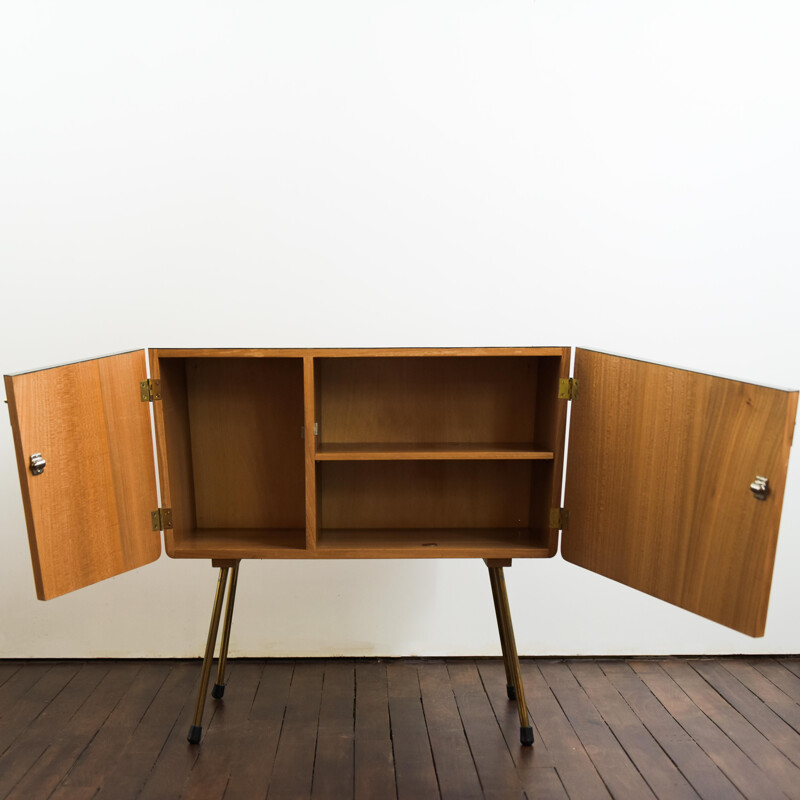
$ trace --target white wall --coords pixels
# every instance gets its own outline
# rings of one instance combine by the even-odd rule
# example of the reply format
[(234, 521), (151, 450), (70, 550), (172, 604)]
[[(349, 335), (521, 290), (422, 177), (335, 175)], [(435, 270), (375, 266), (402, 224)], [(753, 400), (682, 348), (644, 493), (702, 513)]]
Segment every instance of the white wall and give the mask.
[[(141, 346), (328, 346), (580, 344), (789, 387), (800, 387), (798, 290), (800, 5), (790, 2), (572, 0), (375, 2), (32, 2), (3, 4), (0, 18), (0, 370), (7, 372)], [(233, 655), (498, 654), (486, 569), (478, 562), (406, 562), (249, 562), (242, 566)], [(35, 600), (10, 427), (0, 425), (0, 656), (187, 656), (201, 652), (215, 580), (209, 564), (162, 560), (144, 569), (45, 604)], [(525, 654), (799, 652), (800, 462), (793, 454), (766, 637), (755, 641), (557, 560), (519, 561), (507, 574), (519, 646)]]

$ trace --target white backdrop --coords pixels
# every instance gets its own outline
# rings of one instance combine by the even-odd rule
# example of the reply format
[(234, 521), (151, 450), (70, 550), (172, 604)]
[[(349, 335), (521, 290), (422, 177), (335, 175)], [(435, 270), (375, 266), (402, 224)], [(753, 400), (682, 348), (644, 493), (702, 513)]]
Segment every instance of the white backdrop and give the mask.
[[(798, 292), (800, 4), (787, 2), (593, 0), (368, 2), (38, 2), (2, 4), (0, 27), (0, 371), (13, 371), (142, 346), (248, 346), (585, 345), (787, 387), (800, 387)], [(487, 576), (481, 562), (248, 562), (242, 567), (232, 655), (499, 654)], [(203, 646), (215, 579), (208, 563), (167, 560), (48, 603), (35, 600), (10, 427), (0, 425), (0, 657), (197, 655)], [(516, 561), (507, 578), (520, 652), (526, 654), (800, 652), (800, 465), (796, 452), (789, 476), (767, 634), (756, 641), (556, 560)]]

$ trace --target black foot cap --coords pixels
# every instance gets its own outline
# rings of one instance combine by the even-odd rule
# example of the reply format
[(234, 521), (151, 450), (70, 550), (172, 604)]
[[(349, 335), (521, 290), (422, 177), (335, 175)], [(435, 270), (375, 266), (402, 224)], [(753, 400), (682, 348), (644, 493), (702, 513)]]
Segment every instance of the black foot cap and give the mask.
[(198, 744), (201, 738), (202, 726), (198, 726), (192, 725), (189, 730), (187, 738), (188, 741), (193, 744)]
[(534, 740), (533, 730), (532, 727), (520, 727), (520, 740), (522, 745), (526, 746), (530, 746), (533, 744)]
[(211, 692), (211, 696), (215, 699), (220, 699), (223, 697), (225, 689), (225, 684), (222, 685), (215, 683), (213, 687)]
[(516, 700), (516, 691), (514, 686), (509, 684), (508, 686), (507, 684), (507, 695), (509, 700)]

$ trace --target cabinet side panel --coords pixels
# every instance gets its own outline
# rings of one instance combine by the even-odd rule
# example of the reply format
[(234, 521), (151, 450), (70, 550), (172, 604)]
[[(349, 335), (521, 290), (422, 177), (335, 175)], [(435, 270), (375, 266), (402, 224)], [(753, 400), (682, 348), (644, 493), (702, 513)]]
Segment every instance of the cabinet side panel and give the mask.
[[(144, 354), (140, 351), (16, 376), (6, 379), (38, 597), (47, 600), (153, 561), (160, 555), (160, 536), (151, 530), (150, 513), (155, 506), (155, 478), (148, 406), (139, 399), (139, 382), (145, 378)], [(28, 457), (41, 452), (47, 463), (43, 473), (34, 476), (28, 467)]]
[(162, 381), (162, 399), (153, 404), (162, 506), (172, 509), (173, 529), (164, 532), (165, 548), (168, 555), (172, 556), (174, 549), (196, 529), (192, 464), (185, 369), (185, 359), (164, 359), (159, 351), (151, 351), (151, 376)]
[(558, 398), (559, 379), (569, 377), (570, 349), (564, 348), (560, 357), (548, 357), (540, 359), (537, 389), (535, 440), (553, 453), (554, 457), (550, 468), (542, 471), (543, 480), (534, 482), (532, 489), (531, 508), (531, 527), (549, 530), (548, 541), (551, 556), (557, 552), (558, 540), (558, 531), (550, 528), (550, 511), (561, 506), (567, 410), (568, 400)]
[[(568, 560), (749, 635), (763, 635), (765, 623), (797, 394), (579, 349), (575, 366), (581, 389), (572, 409), (566, 503), (570, 513), (570, 528), (563, 533), (562, 552)], [(749, 487), (757, 475), (769, 477), (770, 492), (765, 500), (757, 500)]]

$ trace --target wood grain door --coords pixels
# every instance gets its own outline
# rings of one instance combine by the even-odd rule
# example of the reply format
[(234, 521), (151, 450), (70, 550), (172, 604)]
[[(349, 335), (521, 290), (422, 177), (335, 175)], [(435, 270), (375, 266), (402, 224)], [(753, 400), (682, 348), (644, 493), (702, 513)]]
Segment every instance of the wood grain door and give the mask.
[[(157, 560), (161, 551), (160, 532), (152, 532), (151, 513), (157, 505), (149, 404), (140, 400), (140, 382), (146, 378), (143, 350), (5, 377), (5, 381), (18, 464), (37, 594), (43, 601)], [(41, 474), (32, 474), (30, 456), (40, 452), (47, 464)]]
[[(565, 502), (570, 514), (568, 528), (561, 536), (564, 559), (754, 637), (763, 635), (798, 394), (586, 350), (577, 349), (575, 367), (580, 392), (572, 404)], [(767, 498), (759, 501), (749, 486), (758, 475), (769, 479)]]

